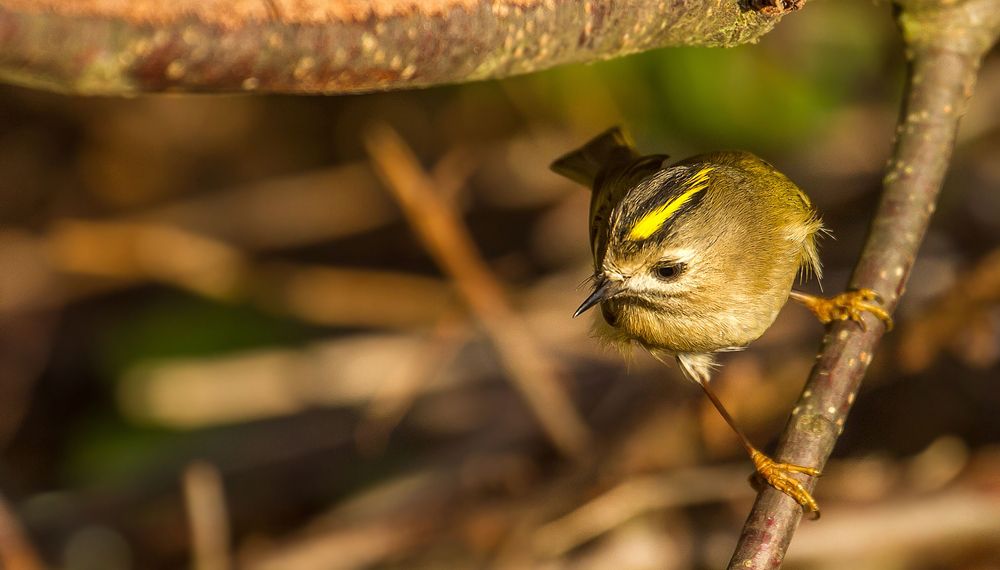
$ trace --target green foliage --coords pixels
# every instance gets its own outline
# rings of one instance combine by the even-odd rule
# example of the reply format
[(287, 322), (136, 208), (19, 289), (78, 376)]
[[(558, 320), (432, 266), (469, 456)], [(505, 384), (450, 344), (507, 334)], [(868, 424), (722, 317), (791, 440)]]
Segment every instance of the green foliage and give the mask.
[(212, 356), (224, 353), (255, 348), (292, 345), (307, 338), (307, 328), (291, 321), (265, 315), (246, 306), (222, 304), (177, 293), (166, 293), (137, 310), (134, 314), (120, 321), (100, 339), (98, 352), (101, 356), (102, 367), (107, 377), (113, 379), (132, 366), (146, 360), (180, 357)]
[(76, 484), (108, 486), (134, 479), (136, 475), (168, 457), (170, 451), (183, 443), (183, 434), (167, 430), (141, 427), (126, 423), (112, 414), (94, 416), (75, 431), (62, 464), (63, 477), (70, 483)]

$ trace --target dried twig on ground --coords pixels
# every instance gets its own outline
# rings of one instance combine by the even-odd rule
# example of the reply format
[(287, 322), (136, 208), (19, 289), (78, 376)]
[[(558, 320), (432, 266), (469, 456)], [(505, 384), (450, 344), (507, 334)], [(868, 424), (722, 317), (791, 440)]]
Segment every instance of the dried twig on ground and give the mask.
[(453, 279), (455, 286), (493, 342), (516, 387), (521, 391), (554, 444), (563, 452), (571, 456), (578, 456), (585, 450), (590, 436), (587, 428), (575, 410), (560, 381), (561, 373), (556, 364), (539, 349), (521, 320), (513, 310), (502, 287), (476, 249), (466, 227), (454, 207), (442, 198), (435, 189), (435, 182), (426, 173), (400, 137), (386, 125), (371, 128), (366, 139), (367, 150), (387, 185), (399, 201), (414, 230), (441, 267)]
[[(871, 288), (883, 294), (888, 310), (895, 309), (935, 205), (953, 148), (959, 120), (972, 93), (980, 60), (996, 40), (1000, 27), (1000, 0), (966, 0), (957, 2), (929, 0), (899, 0), (898, 20), (905, 40), (910, 64), (905, 105), (899, 121), (897, 142), (884, 181), (884, 191), (866, 243), (849, 285), (853, 288)], [(819, 357), (779, 444), (776, 456), (791, 463), (822, 467), (834, 447), (873, 352), (885, 329), (872, 318), (865, 332), (848, 322), (832, 326), (825, 338)], [(748, 517), (729, 568), (778, 568), (801, 517), (801, 508), (789, 497), (771, 488), (763, 489)]]

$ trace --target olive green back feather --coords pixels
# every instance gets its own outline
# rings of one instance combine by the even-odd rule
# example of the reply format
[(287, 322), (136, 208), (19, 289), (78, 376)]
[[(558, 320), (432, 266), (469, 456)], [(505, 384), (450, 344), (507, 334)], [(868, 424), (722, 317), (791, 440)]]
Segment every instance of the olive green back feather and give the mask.
[(553, 162), (550, 167), (555, 172), (583, 185), (593, 188), (595, 182), (601, 172), (630, 162), (639, 156), (632, 143), (624, 132), (618, 127), (613, 127), (598, 135), (581, 147), (564, 155)]

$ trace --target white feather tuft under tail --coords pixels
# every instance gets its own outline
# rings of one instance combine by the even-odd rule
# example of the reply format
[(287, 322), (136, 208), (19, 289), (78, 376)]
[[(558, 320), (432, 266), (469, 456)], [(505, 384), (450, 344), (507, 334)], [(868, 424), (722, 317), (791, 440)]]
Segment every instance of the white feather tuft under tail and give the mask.
[(707, 385), (717, 365), (713, 355), (709, 353), (678, 353), (675, 356), (680, 369), (685, 376), (691, 380), (700, 384)]

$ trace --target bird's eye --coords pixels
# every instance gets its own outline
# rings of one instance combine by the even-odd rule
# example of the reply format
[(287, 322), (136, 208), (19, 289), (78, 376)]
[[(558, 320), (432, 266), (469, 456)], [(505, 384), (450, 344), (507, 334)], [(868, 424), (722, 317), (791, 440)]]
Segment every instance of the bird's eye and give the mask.
[(660, 263), (653, 267), (653, 272), (656, 277), (662, 280), (671, 280), (681, 273), (682, 264), (672, 263)]

